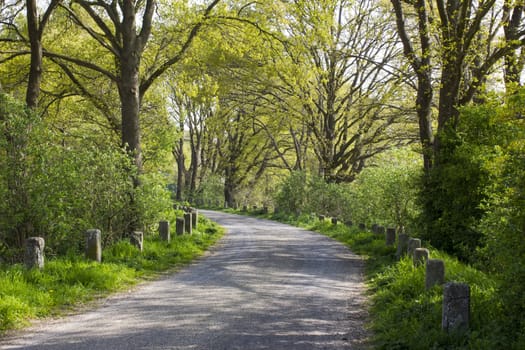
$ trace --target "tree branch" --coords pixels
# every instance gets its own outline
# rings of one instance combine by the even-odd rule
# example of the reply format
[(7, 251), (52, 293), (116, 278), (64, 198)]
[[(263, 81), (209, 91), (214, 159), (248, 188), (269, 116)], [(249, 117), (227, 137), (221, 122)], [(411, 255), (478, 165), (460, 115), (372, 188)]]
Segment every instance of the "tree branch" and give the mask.
[(203, 20), (194, 25), (182, 47), (177, 54), (163, 64), (157, 69), (150, 74), (140, 85), (139, 93), (141, 98), (143, 97), (145, 93), (151, 86), (156, 79), (160, 76), (168, 69), (176, 63), (180, 61), (189, 48), (203, 25), (205, 20), (209, 18), (209, 15), (214, 8), (221, 0), (213, 0), (208, 6), (205, 10), (203, 14)]
[(75, 64), (92, 70), (100, 73), (104, 75), (114, 82), (118, 82), (118, 77), (109, 71), (91, 62), (86, 61), (79, 59), (56, 53), (51, 52), (44, 50), (43, 55), (44, 57), (55, 58), (70, 62)]

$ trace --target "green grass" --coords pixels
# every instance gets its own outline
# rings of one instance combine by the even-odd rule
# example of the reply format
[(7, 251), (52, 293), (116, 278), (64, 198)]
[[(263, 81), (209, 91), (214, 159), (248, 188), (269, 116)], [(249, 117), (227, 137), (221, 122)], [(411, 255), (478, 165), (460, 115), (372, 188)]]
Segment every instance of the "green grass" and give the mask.
[(356, 253), (366, 257), (367, 264), (366, 273), (369, 294), (371, 322), (369, 326), (373, 334), (372, 344), (374, 349), (422, 349), (470, 349), (475, 350), (512, 349), (523, 349), (525, 335), (513, 333), (507, 322), (498, 293), (498, 285), (495, 278), (460, 262), (451, 256), (430, 248), (430, 258), (445, 260), (445, 282), (453, 281), (468, 283), (471, 290), (471, 318), (469, 331), (458, 334), (447, 334), (441, 330), (441, 319), (443, 286), (437, 286), (427, 291), (425, 287), (425, 266), (415, 268), (410, 258), (405, 257), (397, 261), (394, 247), (386, 247), (384, 237), (368, 232), (362, 232), (355, 227), (347, 227), (343, 224), (333, 225), (328, 221), (320, 222), (313, 215), (289, 216), (284, 214), (274, 215), (266, 215), (250, 212), (236, 214), (252, 215), (273, 219), (319, 232), (343, 243)]
[(44, 270), (28, 270), (20, 265), (0, 267), (0, 333), (28, 325), (32, 319), (57, 315), (97, 298), (129, 287), (143, 280), (153, 278), (161, 273), (174, 270), (188, 263), (200, 255), (220, 238), (224, 232), (221, 227), (200, 216), (199, 221), (199, 230), (194, 230), (194, 235), (172, 236), (170, 243), (161, 241), (157, 235), (145, 237), (143, 253), (125, 240), (103, 250), (103, 263), (86, 262), (81, 256), (73, 256), (58, 258), (46, 261)]

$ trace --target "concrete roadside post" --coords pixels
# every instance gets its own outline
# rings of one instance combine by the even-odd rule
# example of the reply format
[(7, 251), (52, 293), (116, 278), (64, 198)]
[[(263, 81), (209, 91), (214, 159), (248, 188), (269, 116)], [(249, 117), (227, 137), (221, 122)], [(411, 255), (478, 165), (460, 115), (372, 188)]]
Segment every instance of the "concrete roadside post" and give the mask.
[(176, 234), (178, 235), (182, 235), (184, 234), (185, 226), (185, 220), (183, 217), (179, 217), (177, 218), (176, 219)]
[(44, 266), (44, 252), (45, 242), (44, 238), (40, 237), (31, 237), (26, 240), (24, 262), (27, 269), (37, 268), (41, 270)]
[(444, 285), (443, 296), (442, 323), (442, 329), (447, 332), (456, 331), (463, 331), (468, 330), (470, 317), (470, 289), (469, 285), (462, 283), (451, 282)]
[(142, 253), (143, 249), (143, 232), (137, 231), (133, 231), (130, 235), (130, 243), (134, 246), (138, 248)]
[(90, 229), (85, 232), (86, 240), (86, 247), (85, 254), (87, 259), (96, 261), (97, 262), (101, 262), (102, 253), (101, 242), (101, 231), (97, 229)]
[(185, 233), (192, 234), (192, 214), (190, 213), (184, 213), (185, 232)]
[(431, 288), (435, 285), (440, 285), (444, 283), (445, 277), (445, 268), (444, 261), (439, 259), (428, 259), (426, 267), (425, 286), (427, 290)]
[(160, 221), (159, 224), (159, 235), (162, 240), (165, 241), (169, 242), (171, 238), (170, 235), (170, 225), (169, 221)]

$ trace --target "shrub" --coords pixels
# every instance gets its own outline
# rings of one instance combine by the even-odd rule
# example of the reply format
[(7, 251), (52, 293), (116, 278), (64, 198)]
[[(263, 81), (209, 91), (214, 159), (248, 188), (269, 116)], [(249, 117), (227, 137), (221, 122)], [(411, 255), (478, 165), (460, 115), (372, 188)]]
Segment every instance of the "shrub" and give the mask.
[(357, 222), (376, 223), (385, 225), (404, 226), (410, 228), (415, 227), (414, 223), (419, 211), (416, 201), (417, 197), (417, 182), (420, 172), (420, 161), (418, 155), (406, 150), (393, 150), (375, 159), (375, 163), (361, 172), (354, 182), (341, 184), (327, 183), (324, 179), (301, 172), (293, 172), (280, 186), (275, 200), (280, 210), (293, 214), (298, 214), (302, 212), (315, 213), (336, 217)]
[(171, 193), (165, 184), (167, 181), (162, 175), (149, 173), (141, 176), (141, 186), (136, 191), (136, 195), (137, 205), (146, 234), (156, 233), (158, 228), (158, 222), (162, 220), (170, 221), (172, 227), (175, 227), (176, 213), (173, 207), (173, 203), (171, 197)]
[(202, 203), (206, 205), (217, 206), (222, 206), (224, 199), (224, 183), (223, 179), (219, 175), (211, 174), (206, 177), (206, 179), (200, 183), (197, 191), (194, 195), (194, 198), (197, 203)]
[[(499, 127), (497, 143), (484, 165), (486, 170), (490, 175), (490, 186), (486, 186), (484, 190), (487, 200), (482, 204), (486, 214), (479, 224), (479, 230), (484, 233), (484, 247), (479, 250), (484, 263), (485, 268), (497, 275), (501, 282), (499, 293), (502, 297), (504, 308), (508, 315), (505, 319), (504, 325), (511, 335), (518, 334), (525, 335), (525, 320), (522, 316), (525, 312), (525, 243), (523, 239), (525, 232), (525, 122), (522, 118), (525, 98), (525, 90), (521, 90), (512, 96), (505, 107), (495, 109), (496, 116), (494, 121)], [(525, 336), (516, 337), (515, 348), (519, 349), (525, 347)]]
[(350, 185), (348, 190), (350, 198), (348, 209), (353, 215), (355, 221), (380, 224), (386, 226), (404, 227), (410, 232), (419, 232), (415, 222), (421, 210), (417, 204), (418, 186), (418, 181), (421, 171), (421, 159), (420, 155), (409, 150), (401, 149), (392, 150), (378, 156), (373, 164), (362, 171), (358, 176), (355, 182)]
[(300, 171), (294, 171), (281, 184), (275, 198), (276, 205), (280, 210), (284, 212), (298, 214), (305, 210), (308, 198), (307, 173)]
[[(32, 130), (40, 127), (41, 122), (37, 116), (26, 108), (22, 103), (0, 92), (0, 214), (0, 241), (4, 247), (21, 247), (27, 232), (31, 230), (27, 219), (31, 212), (28, 207), (29, 202), (28, 184), (31, 174), (26, 167), (31, 160), (31, 155), (28, 150), (32, 141)], [(16, 258), (17, 252), (12, 250), (8, 254)]]
[(99, 228), (103, 233), (103, 243), (106, 247), (124, 236), (127, 232), (131, 218), (139, 218), (146, 232), (155, 232), (157, 223), (160, 219), (174, 221), (175, 217), (169, 192), (164, 185), (165, 179), (160, 175), (150, 173), (141, 176), (142, 186), (134, 190), (131, 178), (136, 175), (132, 160), (126, 152), (105, 139), (101, 140), (94, 136), (86, 136), (82, 138), (66, 138), (23, 107), (24, 106), (3, 93), (0, 97), (0, 166), (0, 241), (9, 261), (14, 262), (21, 259), (20, 251), (14, 248), (22, 248), (26, 236), (43, 236), (46, 240), (46, 255), (63, 255), (70, 251), (80, 251), (84, 240), (83, 233), (88, 228)]
[(71, 248), (79, 249), (83, 241), (83, 232), (89, 228), (100, 228), (104, 234), (103, 239), (105, 246), (119, 239), (126, 230), (129, 213), (130, 194), (133, 190), (128, 170), (131, 166), (129, 157), (120, 149), (102, 145), (85, 145), (79, 148), (73, 147), (65, 149), (61, 146), (51, 143), (39, 146), (34, 152), (39, 159), (32, 164), (33, 174), (30, 184), (32, 220), (36, 233), (46, 238), (46, 246), (57, 254), (63, 254)]

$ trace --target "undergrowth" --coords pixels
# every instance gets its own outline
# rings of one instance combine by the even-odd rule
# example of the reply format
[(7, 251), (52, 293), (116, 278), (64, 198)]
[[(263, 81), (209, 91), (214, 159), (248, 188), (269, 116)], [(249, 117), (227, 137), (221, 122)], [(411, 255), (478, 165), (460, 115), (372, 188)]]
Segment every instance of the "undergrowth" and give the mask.
[(72, 309), (98, 297), (127, 288), (143, 280), (152, 278), (164, 271), (175, 269), (189, 262), (201, 254), (222, 236), (224, 229), (199, 215), (199, 227), (193, 235), (173, 236), (169, 243), (160, 240), (158, 235), (147, 235), (144, 239), (144, 249), (142, 253), (127, 241), (121, 241), (103, 250), (103, 263), (88, 262), (81, 256), (72, 255), (48, 260), (42, 270), (35, 269), (27, 270), (22, 265), (4, 266), (0, 267), (0, 333), (25, 326), (33, 319), (56, 315)]

